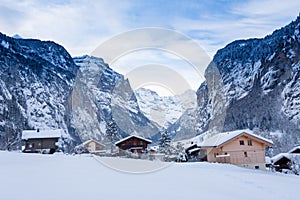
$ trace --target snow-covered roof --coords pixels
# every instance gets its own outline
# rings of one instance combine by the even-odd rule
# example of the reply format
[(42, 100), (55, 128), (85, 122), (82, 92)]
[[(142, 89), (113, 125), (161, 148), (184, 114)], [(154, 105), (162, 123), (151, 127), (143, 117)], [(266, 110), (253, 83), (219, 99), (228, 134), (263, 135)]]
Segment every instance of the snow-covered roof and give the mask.
[(152, 146), (151, 145), (150, 150), (157, 151), (159, 150), (159, 146)]
[(124, 138), (115, 143), (115, 145), (116, 145), (122, 142), (134, 137), (139, 139), (142, 140), (143, 140), (149, 143), (152, 143), (152, 141), (147, 139), (140, 136), (135, 135), (131, 135), (129, 136)]
[(271, 158), (271, 161), (274, 163), (278, 161), (284, 157), (285, 157), (289, 159), (290, 159), (290, 154), (288, 153), (280, 153)]
[(228, 132), (220, 133), (206, 139), (199, 145), (202, 147), (214, 147), (219, 146), (232, 139), (239, 136), (240, 135), (245, 134), (253, 137), (263, 141), (270, 144), (274, 144), (273, 143), (272, 141), (260, 136), (253, 133), (254, 132), (248, 129), (244, 129), (246, 130), (239, 130)]
[(297, 146), (295, 147), (288, 152), (289, 153), (291, 153), (299, 149), (300, 151), (300, 146)]
[(291, 160), (291, 159), (295, 159), (295, 158), (300, 160), (300, 154), (286, 153), (280, 153), (271, 158), (271, 161), (274, 163), (283, 158), (284, 157), (285, 157)]
[(53, 130), (38, 130), (40, 131), (34, 130), (24, 130), (22, 133), (22, 140), (33, 139), (51, 138), (60, 138), (62, 136), (63, 132), (63, 130), (61, 129), (57, 129)]

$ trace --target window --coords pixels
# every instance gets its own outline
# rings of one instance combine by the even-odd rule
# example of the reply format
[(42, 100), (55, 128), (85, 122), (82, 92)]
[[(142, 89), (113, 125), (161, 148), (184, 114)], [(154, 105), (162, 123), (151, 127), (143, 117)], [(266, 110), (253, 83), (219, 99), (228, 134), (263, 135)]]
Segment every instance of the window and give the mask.
[(240, 140), (240, 145), (244, 145), (244, 140)]
[(252, 146), (252, 140), (248, 140), (248, 146)]
[(259, 169), (259, 166), (255, 166), (255, 169)]
[(247, 152), (244, 152), (244, 156), (247, 157), (248, 157), (248, 156)]

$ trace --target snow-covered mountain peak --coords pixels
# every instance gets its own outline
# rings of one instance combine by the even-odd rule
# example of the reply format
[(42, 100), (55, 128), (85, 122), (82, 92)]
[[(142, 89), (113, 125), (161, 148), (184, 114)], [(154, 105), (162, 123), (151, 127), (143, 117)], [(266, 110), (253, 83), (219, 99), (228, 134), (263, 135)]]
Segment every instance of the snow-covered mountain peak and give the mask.
[(195, 92), (191, 90), (187, 91), (180, 95), (170, 96), (160, 96), (154, 91), (144, 88), (140, 88), (135, 91), (136, 96), (140, 107), (145, 116), (158, 124), (163, 127), (166, 128), (177, 121), (182, 114), (188, 109), (196, 107), (196, 96)]
[(80, 70), (84, 70), (101, 71), (108, 67), (108, 66), (104, 61), (102, 58), (94, 57), (95, 56), (83, 55), (85, 56), (77, 57), (73, 58), (74, 62), (79, 66), (80, 66)]
[(14, 39), (24, 39), (18, 34), (16, 34), (12, 36)]

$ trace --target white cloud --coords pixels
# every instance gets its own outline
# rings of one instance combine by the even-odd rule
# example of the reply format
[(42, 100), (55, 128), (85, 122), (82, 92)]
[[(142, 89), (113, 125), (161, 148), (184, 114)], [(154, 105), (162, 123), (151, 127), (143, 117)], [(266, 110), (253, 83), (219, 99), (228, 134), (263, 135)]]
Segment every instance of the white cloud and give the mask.
[(233, 13), (257, 19), (264, 19), (267, 21), (273, 20), (275, 19), (280, 20), (284, 20), (288, 19), (289, 21), (299, 14), (300, 2), (300, 1), (290, 0), (284, 0), (286, 1), (278, 0), (253, 0), (243, 3), (244, 4), (239, 4), (232, 8)]
[[(299, 14), (300, 1), (290, 0), (270, 0), (230, 1), (203, 1), (199, 2), (171, 1), (120, 1), (106, 0), (96, 1), (88, 0), (82, 1), (78, 0), (72, 1), (46, 1), (32, 0), (26, 1), (0, 0), (0, 30), (9, 35), (19, 34), (23, 37), (36, 38), (44, 40), (52, 40), (62, 45), (74, 56), (91, 53), (94, 49), (107, 40), (122, 32), (137, 28), (152, 27), (168, 28), (181, 32), (192, 39), (212, 57), (218, 49), (237, 39), (244, 39), (256, 37), (262, 37), (287, 24)], [(146, 59), (139, 57), (138, 66), (148, 62), (150, 57), (163, 65), (175, 66), (174, 69), (180, 69), (180, 62), (176, 61), (177, 58), (168, 56), (168, 60), (163, 54), (153, 55), (148, 54)], [(190, 52), (189, 59), (196, 60), (199, 51), (192, 50), (175, 38), (174, 43), (167, 42), (160, 45), (166, 49), (174, 49), (179, 52), (183, 49)], [(158, 39), (148, 36), (143, 38), (133, 37), (126, 42), (115, 45), (116, 50), (141, 40), (145, 40), (149, 45)], [(138, 64), (136, 59), (131, 56), (124, 60), (121, 66)], [(194, 88), (201, 83), (202, 79), (198, 81), (191, 75), (187, 75), (186, 79), (191, 80)], [(186, 70), (186, 74), (193, 73)]]
[[(45, 40), (53, 40), (65, 46), (70, 53), (74, 56), (89, 53), (100, 44), (107, 39), (121, 32), (136, 28), (140, 28), (152, 26), (168, 28), (173, 28), (186, 34), (196, 40), (208, 51), (209, 55), (213, 55), (217, 49), (236, 39), (255, 37), (261, 37), (286, 24), (298, 15), (300, 6), (300, 2), (292, 0), (282, 1), (281, 0), (239, 1), (232, 3), (225, 1), (216, 3), (216, 5), (229, 4), (222, 9), (228, 9), (219, 11), (217, 6), (211, 6), (212, 2), (183, 2), (177, 1), (174, 3), (165, 1), (161, 2), (155, 1), (151, 2), (129, 1), (94, 1), (90, 0), (82, 1), (77, 0), (73, 1), (52, 1), (48, 2), (35, 0), (23, 1), (16, 1), (2, 0), (0, 6), (0, 14), (1, 18), (0, 23), (1, 31), (10, 35), (17, 33), (24, 37), (39, 38)], [(190, 34), (194, 31), (197, 34)]]
[(126, 10), (129, 5), (126, 1), (112, 6), (110, 1), (72, 1), (61, 4), (46, 3), (42, 1), (32, 1), (21, 2), (23, 1), (5, 1), (6, 8), (21, 14), (14, 17), (18, 20), (18, 24), (7, 25), (6, 20), (0, 20), (0, 26), (4, 28), (5, 33), (12, 35), (19, 33), (22, 37), (37, 38), (44, 40), (53, 40), (65, 46), (72, 55), (88, 54), (99, 44), (108, 37), (119, 32), (127, 29), (126, 25), (123, 21), (127, 19)]

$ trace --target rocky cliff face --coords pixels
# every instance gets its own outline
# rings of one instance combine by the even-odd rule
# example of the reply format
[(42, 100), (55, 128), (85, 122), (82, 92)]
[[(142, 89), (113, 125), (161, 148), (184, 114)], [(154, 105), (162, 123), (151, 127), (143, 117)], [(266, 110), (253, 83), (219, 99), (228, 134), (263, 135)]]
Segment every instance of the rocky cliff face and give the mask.
[(150, 138), (159, 132), (158, 128), (147, 118), (141, 112), (134, 94), (127, 79), (125, 80), (123, 75), (117, 73), (107, 66), (102, 59), (88, 56), (82, 56), (84, 57), (75, 58), (74, 61), (80, 68), (77, 74), (73, 88), (70, 104), (72, 115), (71, 125), (75, 129), (81, 140), (86, 140), (92, 138), (102, 141), (105, 141), (106, 125), (112, 117), (115, 121), (119, 129), (120, 138), (134, 133), (135, 134)]
[(41, 128), (41, 129), (62, 127), (67, 130), (67, 124), (65, 123), (66, 103), (68, 96), (71, 92), (73, 83), (78, 67), (74, 64), (73, 60), (63, 47), (52, 42), (42, 42), (38, 40), (26, 39), (28, 40), (10, 38), (0, 33), (0, 134), (1, 148), (6, 148), (7, 145), (14, 146), (18, 145), (21, 129), (32, 129)]
[[(247, 128), (260, 130), (258, 132), (267, 137), (272, 138), (275, 142), (275, 148), (279, 151), (286, 151), (287, 149), (300, 142), (300, 81), (299, 77), (300, 61), (300, 16), (297, 19), (285, 27), (275, 31), (271, 34), (262, 39), (257, 39), (241, 40), (233, 42), (217, 52), (212, 62), (208, 67), (205, 74), (206, 80), (199, 88), (197, 92), (198, 102), (198, 107), (196, 111), (197, 123), (195, 128), (198, 134), (208, 130), (213, 131), (227, 131)], [(273, 134), (279, 132), (283, 134)]]
[(0, 149), (7, 149), (8, 147), (15, 148), (20, 145), (20, 135), (22, 130), (27, 129), (44, 129), (63, 128), (65, 131), (65, 136), (72, 145), (91, 138), (102, 141), (104, 139), (106, 124), (112, 115), (114, 117), (118, 126), (120, 137), (136, 132), (146, 137), (157, 134), (158, 130), (156, 126), (140, 112), (136, 99), (127, 80), (121, 75), (115, 72), (110, 68), (100, 59), (86, 56), (73, 59), (63, 47), (53, 42), (28, 39), (19, 39), (8, 37), (0, 33)]

